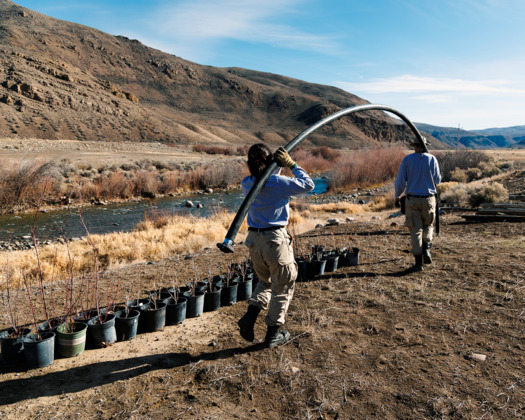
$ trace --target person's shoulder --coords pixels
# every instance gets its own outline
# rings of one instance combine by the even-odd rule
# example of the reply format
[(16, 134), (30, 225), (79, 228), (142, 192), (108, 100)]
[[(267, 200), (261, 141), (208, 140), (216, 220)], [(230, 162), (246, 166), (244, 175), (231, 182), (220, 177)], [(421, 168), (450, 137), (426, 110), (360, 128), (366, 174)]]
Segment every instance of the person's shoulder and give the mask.
[(241, 182), (241, 186), (244, 186), (249, 184), (253, 184), (254, 182), (254, 177), (250, 175), (248, 176), (246, 176)]

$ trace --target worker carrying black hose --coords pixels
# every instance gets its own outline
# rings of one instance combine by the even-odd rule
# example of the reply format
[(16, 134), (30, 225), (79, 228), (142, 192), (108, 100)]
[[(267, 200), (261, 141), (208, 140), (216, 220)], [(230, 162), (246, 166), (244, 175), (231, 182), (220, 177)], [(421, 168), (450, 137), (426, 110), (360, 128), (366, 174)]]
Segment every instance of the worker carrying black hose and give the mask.
[(423, 263), (428, 264), (432, 263), (430, 251), (432, 242), (437, 211), (437, 186), (441, 181), (439, 166), (436, 157), (424, 151), (429, 143), (422, 136), (423, 144), (417, 140), (412, 143), (415, 153), (405, 156), (401, 163), (395, 183), (395, 196), (397, 205), (404, 190), (405, 195), (401, 198), (405, 200), (405, 225), (409, 228), (411, 239), (412, 252), (415, 258), (415, 263), (411, 270), (420, 272), (423, 268)]
[(254, 342), (254, 325), (261, 310), (269, 310), (266, 317), (267, 331), (264, 343), (265, 347), (274, 347), (289, 341), (290, 333), (281, 327), (285, 322), (286, 314), (293, 295), (298, 269), (293, 253), (292, 238), (286, 228), (289, 218), (289, 203), (290, 197), (314, 190), (315, 184), (306, 171), (295, 163), (284, 148), (280, 147), (273, 156), (267, 145), (258, 143), (251, 146), (248, 152), (248, 167), (251, 175), (244, 178), (241, 184), (244, 195), (247, 195), (252, 187), (274, 161), (281, 167), (289, 167), (294, 177), (280, 175), (280, 167), (269, 177), (249, 209), (247, 219), (249, 230), (245, 243), (248, 247), (254, 271), (259, 280), (250, 299), (247, 312), (238, 322), (241, 336), (247, 341)]

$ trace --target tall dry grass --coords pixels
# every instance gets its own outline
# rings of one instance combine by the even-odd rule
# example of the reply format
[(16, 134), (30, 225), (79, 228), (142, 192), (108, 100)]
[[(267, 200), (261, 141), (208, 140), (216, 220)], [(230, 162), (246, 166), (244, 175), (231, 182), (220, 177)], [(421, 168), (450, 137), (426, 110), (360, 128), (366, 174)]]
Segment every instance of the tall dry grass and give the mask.
[[(15, 251), (5, 252), (0, 264), (0, 271), (3, 275), (2, 288), (5, 288), (7, 280), (10, 284), (20, 284), (23, 278), (33, 284), (41, 274), (44, 282), (59, 281), (92, 273), (96, 267), (100, 270), (115, 268), (121, 265), (150, 261), (158, 261), (173, 255), (193, 253), (209, 246), (214, 247), (216, 243), (223, 240), (235, 215), (221, 210), (208, 218), (200, 218), (192, 215), (176, 214), (168, 214), (164, 212), (153, 211), (146, 214), (144, 221), (138, 224), (134, 231), (126, 233), (113, 233), (101, 235), (90, 235), (86, 239), (62, 244), (60, 243), (38, 247), (38, 259), (35, 250)], [(290, 223), (297, 235), (312, 229), (320, 222), (306, 210), (292, 213)], [(243, 220), (236, 242), (242, 242), (247, 231), (246, 220)]]

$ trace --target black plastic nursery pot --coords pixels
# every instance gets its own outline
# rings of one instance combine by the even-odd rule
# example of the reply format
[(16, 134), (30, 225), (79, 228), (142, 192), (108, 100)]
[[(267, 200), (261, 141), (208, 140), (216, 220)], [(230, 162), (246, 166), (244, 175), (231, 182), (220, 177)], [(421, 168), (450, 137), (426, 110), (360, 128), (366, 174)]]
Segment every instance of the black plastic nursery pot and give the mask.
[(324, 272), (333, 272), (337, 270), (338, 266), (339, 256), (337, 255), (330, 255), (326, 257), (325, 256), (326, 262)]
[(20, 328), (16, 335), (13, 328), (0, 331), (0, 343), (1, 355), (4, 363), (21, 363), (24, 359), (24, 338), (28, 336), (32, 331), (28, 328)]
[(218, 286), (211, 286), (211, 291), (209, 287), (204, 294), (203, 312), (209, 312), (218, 310), (221, 306), (221, 294), (222, 288)]
[(158, 331), (162, 331), (166, 324), (166, 310), (167, 304), (164, 302), (157, 302), (155, 305), (151, 304), (147, 307), (140, 309), (139, 325), (138, 329), (139, 333), (153, 332)]
[(251, 296), (253, 291), (252, 286), (252, 280), (251, 278), (249, 279), (240, 279), (238, 283), (236, 284), (238, 285), (237, 290), (237, 301), (244, 301), (249, 300)]
[(296, 280), (298, 282), (305, 282), (308, 280), (307, 275), (307, 263), (305, 259), (303, 258), (296, 258), (296, 262), (298, 267), (298, 272)]
[(326, 259), (321, 259), (323, 260), (315, 260), (307, 261), (306, 267), (307, 273), (307, 279), (310, 280), (314, 279), (316, 276), (323, 275), (325, 271), (326, 263)]
[(54, 360), (55, 340), (56, 334), (53, 332), (44, 332), (39, 334), (32, 334), (23, 338), (24, 344), (24, 355), (28, 369), (42, 368), (51, 365)]
[(236, 303), (237, 301), (237, 293), (238, 285), (236, 282), (230, 281), (228, 286), (226, 283), (222, 289), (221, 296), (221, 306), (230, 306)]
[(131, 300), (126, 303), (129, 309), (132, 309), (140, 311), (140, 310), (149, 306), (150, 302), (149, 298), (141, 298), (139, 299), (135, 299)]
[(350, 252), (350, 249), (347, 254), (346, 259), (347, 266), (357, 266), (359, 263), (359, 248), (353, 247)]
[(207, 288), (208, 286), (208, 282), (209, 281), (205, 280), (204, 281), (190, 282), (185, 283), (185, 284), (189, 291), (190, 290), (191, 290), (194, 286), (196, 290), (199, 290), (204, 292)]
[(348, 251), (346, 250), (348, 249), (344, 249), (340, 250), (335, 254), (339, 256), (338, 264), (338, 268), (341, 268), (346, 266), (347, 265), (346, 260)]
[(65, 317), (61, 316), (61, 317), (52, 318), (37, 325), (37, 329), (39, 333), (52, 332), (56, 332), (57, 327), (62, 324), (66, 322)]
[(183, 293), (184, 297), (187, 299), (186, 316), (188, 318), (192, 318), (200, 316), (203, 312), (204, 302), (204, 292), (196, 290), (194, 294), (188, 291)]
[(114, 312), (100, 317), (95, 317), (88, 321), (88, 331), (93, 347), (100, 348), (109, 346), (113, 344), (117, 341), (115, 322), (116, 316)]
[(123, 310), (115, 312), (115, 326), (117, 341), (125, 341), (130, 340), (136, 337), (138, 329), (139, 320), (140, 312), (134, 309), (127, 311)]
[(64, 323), (57, 328), (56, 337), (57, 342), (56, 349), (59, 356), (66, 357), (74, 357), (83, 353), (86, 346), (87, 328), (87, 324), (82, 322), (75, 322), (72, 324)]
[(187, 302), (187, 298), (183, 297), (179, 297), (176, 303), (174, 299), (172, 299), (167, 303), (166, 310), (166, 325), (176, 325), (182, 323), (186, 318)]

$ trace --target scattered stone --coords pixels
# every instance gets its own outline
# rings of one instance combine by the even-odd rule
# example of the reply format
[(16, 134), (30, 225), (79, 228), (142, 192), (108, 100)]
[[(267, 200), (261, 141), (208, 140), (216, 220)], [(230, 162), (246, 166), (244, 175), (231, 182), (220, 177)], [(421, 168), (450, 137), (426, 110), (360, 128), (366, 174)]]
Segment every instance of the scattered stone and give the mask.
[(484, 362), (486, 360), (487, 356), (483, 354), (473, 353), (472, 353), (469, 358), (472, 360), (481, 361), (479, 362)]
[(393, 222), (389, 225), (392, 227), (399, 227), (399, 224), (397, 222)]
[(318, 224), (314, 227), (317, 229), (320, 229), (324, 227), (322, 224)]
[(331, 218), (333, 219), (328, 219), (327, 221), (327, 225), (329, 226), (334, 225), (338, 225), (340, 224), (340, 220), (337, 218)]
[(351, 217), (347, 217), (346, 220), (346, 222), (350, 222), (355, 221), (355, 218)]
[(192, 201), (188, 200), (187, 200), (184, 205), (185, 205), (185, 207), (189, 208), (194, 207), (194, 203)]
[(299, 373), (300, 369), (296, 367), (292, 367), (291, 370), (293, 374), (295, 374)]
[(198, 209), (203, 208), (203, 204), (202, 203), (198, 203), (196, 206), (196, 208), (200, 208)]
[(213, 189), (211, 188), (207, 188), (206, 190), (205, 188), (205, 193), (211, 194), (212, 192), (213, 194)]

